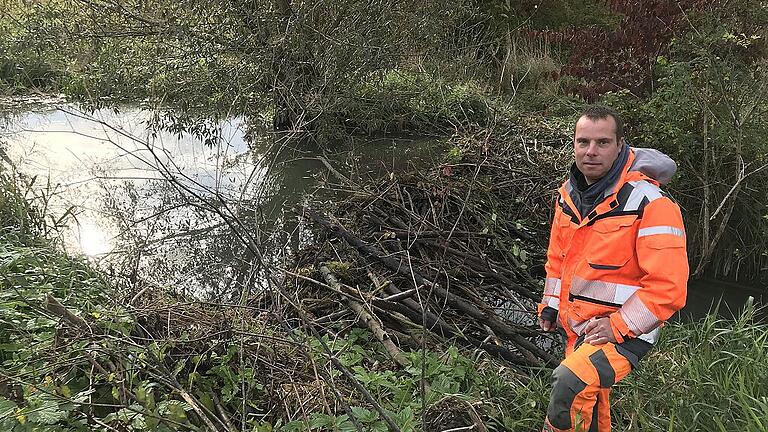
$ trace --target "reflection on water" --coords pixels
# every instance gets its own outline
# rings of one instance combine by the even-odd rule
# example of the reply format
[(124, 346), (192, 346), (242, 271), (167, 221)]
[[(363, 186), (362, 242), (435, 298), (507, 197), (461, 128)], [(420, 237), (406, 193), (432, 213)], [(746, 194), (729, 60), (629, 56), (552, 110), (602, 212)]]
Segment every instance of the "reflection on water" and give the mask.
[(89, 255), (99, 255), (109, 252), (116, 243), (112, 240), (121, 234), (106, 207), (120, 207), (120, 203), (141, 197), (144, 201), (132, 204), (137, 218), (152, 216), (150, 212), (162, 207), (162, 196), (148, 193), (166, 181), (157, 169), (163, 165), (180, 174), (178, 180), (201, 192), (209, 191), (224, 192), (238, 190), (257, 167), (243, 156), (248, 150), (241, 129), (242, 121), (236, 119), (218, 124), (222, 138), (215, 148), (207, 148), (184, 136), (153, 132), (147, 128), (151, 115), (145, 111), (131, 109), (121, 112), (102, 110), (88, 116), (71, 107), (36, 112), (27, 112), (17, 116), (7, 124), (3, 135), (9, 156), (23, 173), (33, 179), (39, 193), (51, 199), (49, 209), (52, 215), (63, 214), (69, 207), (74, 209), (74, 224), (65, 235), (66, 245)]
[(89, 222), (82, 223), (77, 226), (78, 236), (77, 241), (77, 245), (85, 255), (92, 256), (97, 256), (109, 253), (113, 248), (112, 241), (106, 232), (99, 227), (99, 226)]
[[(4, 125), (1, 138), (10, 158), (32, 185), (40, 201), (46, 201), (47, 211), (55, 219), (66, 214), (71, 216), (62, 235), (66, 248), (95, 258), (107, 266), (118, 266), (127, 279), (144, 278), (185, 292), (218, 295), (235, 292), (258, 277), (259, 268), (221, 219), (200, 204), (202, 200), (226, 207), (246, 225), (250, 234), (278, 259), (309, 235), (289, 209), (301, 203), (304, 195), (313, 191), (318, 182), (318, 174), (328, 171), (317, 158), (319, 152), (295, 148), (284, 141), (261, 136), (256, 141), (247, 139), (247, 122), (241, 118), (233, 118), (210, 125), (217, 135), (210, 148), (190, 135), (170, 133), (152, 127), (152, 113), (127, 106), (118, 111), (102, 110), (86, 115), (68, 104), (57, 109), (49, 107), (12, 116)], [(327, 157), (344, 174), (368, 175), (403, 169), (411, 164), (428, 163), (440, 154), (440, 147), (429, 141), (380, 139), (360, 141)]]

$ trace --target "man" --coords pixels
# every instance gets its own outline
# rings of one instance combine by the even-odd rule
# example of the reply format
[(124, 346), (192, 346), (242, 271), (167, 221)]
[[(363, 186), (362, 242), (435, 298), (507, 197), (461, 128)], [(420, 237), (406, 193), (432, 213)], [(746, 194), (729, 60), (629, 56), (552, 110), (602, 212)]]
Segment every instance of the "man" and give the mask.
[(608, 396), (612, 385), (624, 378), (655, 343), (662, 323), (685, 304), (688, 269), (685, 234), (680, 209), (658, 186), (671, 178), (677, 167), (672, 160), (656, 150), (631, 148), (625, 143), (622, 120), (616, 112), (606, 107), (590, 106), (583, 111), (575, 126), (574, 143), (575, 164), (571, 167), (569, 178), (559, 190), (545, 267), (547, 275), (543, 299), (539, 306), (539, 324), (544, 331), (554, 331), (559, 324), (567, 334), (566, 357), (553, 373), (553, 385), (543, 431), (610, 431), (611, 426)]

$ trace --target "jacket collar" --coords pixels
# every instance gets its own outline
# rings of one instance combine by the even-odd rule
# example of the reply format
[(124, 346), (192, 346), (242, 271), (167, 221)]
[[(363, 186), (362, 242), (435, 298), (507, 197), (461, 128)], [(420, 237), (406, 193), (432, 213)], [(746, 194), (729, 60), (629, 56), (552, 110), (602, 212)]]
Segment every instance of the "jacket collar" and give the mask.
[(584, 226), (597, 217), (611, 210), (619, 205), (616, 199), (616, 195), (623, 185), (630, 181), (645, 180), (658, 184), (658, 182), (648, 177), (639, 171), (630, 170), (635, 159), (635, 154), (634, 150), (630, 148), (628, 157), (622, 169), (619, 179), (610, 187), (606, 188), (603, 198), (591, 212), (585, 216), (580, 215), (577, 207), (573, 202), (570, 196), (571, 192), (575, 186), (571, 184), (570, 178), (559, 189), (560, 196), (577, 216), (580, 220), (579, 226)]

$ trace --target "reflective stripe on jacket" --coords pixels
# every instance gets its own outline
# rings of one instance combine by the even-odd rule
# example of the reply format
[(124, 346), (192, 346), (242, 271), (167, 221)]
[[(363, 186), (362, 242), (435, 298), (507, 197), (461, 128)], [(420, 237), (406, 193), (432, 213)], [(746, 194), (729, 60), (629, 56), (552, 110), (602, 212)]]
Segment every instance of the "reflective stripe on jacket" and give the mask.
[(539, 306), (539, 313), (547, 306), (558, 310), (559, 319), (570, 340), (582, 335), (588, 321), (593, 317), (608, 316), (618, 342), (622, 342), (625, 337), (636, 337), (652, 343), (656, 342), (660, 325), (685, 305), (688, 270), (685, 233), (680, 209), (659, 187), (658, 182), (642, 173), (631, 169), (636, 154), (631, 152), (620, 179), (590, 214), (581, 219), (570, 197), (571, 186), (568, 181), (560, 188), (553, 221), (545, 269), (547, 274), (543, 298)]

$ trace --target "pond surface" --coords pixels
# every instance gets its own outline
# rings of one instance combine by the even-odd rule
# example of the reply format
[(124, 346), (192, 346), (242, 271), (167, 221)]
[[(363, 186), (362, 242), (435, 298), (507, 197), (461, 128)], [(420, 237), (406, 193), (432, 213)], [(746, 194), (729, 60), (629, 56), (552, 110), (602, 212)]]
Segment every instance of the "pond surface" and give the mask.
[(186, 133), (171, 133), (152, 126), (157, 119), (151, 112), (133, 107), (84, 113), (72, 105), (59, 103), (37, 106), (4, 119), (1, 136), (7, 156), (24, 176), (39, 204), (44, 204), (52, 222), (64, 216), (60, 233), (64, 244), (70, 251), (84, 254), (111, 267), (120, 256), (122, 271), (131, 266), (145, 277), (157, 276), (155, 282), (180, 286), (188, 293), (226, 287), (250, 258), (215, 213), (200, 208), (198, 200), (225, 201), (265, 243), (273, 242), (282, 254), (296, 245), (301, 227), (291, 208), (302, 204), (305, 195), (314, 191), (328, 170), (317, 156), (323, 156), (344, 175), (356, 178), (430, 165), (443, 155), (443, 146), (431, 139), (362, 139), (336, 147), (334, 152), (296, 146), (276, 136), (254, 134), (243, 118), (233, 118), (206, 125), (214, 134), (211, 147), (204, 145), (200, 138)]
[[(768, 287), (761, 287), (707, 278), (689, 281), (687, 303), (680, 315), (683, 320), (693, 320), (701, 318), (710, 311), (717, 310), (719, 315), (725, 318), (737, 317), (751, 297), (755, 305), (759, 307), (768, 304)], [(768, 311), (760, 310), (757, 314), (760, 319), (768, 321)]]

